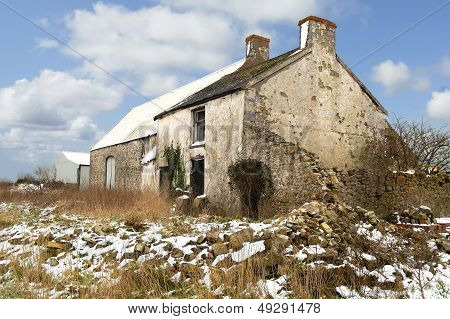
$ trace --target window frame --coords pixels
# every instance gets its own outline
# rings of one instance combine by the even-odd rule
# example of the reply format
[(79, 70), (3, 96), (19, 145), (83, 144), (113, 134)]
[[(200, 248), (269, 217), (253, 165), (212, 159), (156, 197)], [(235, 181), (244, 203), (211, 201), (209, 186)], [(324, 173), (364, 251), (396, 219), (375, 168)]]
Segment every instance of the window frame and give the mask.
[[(196, 144), (203, 145), (205, 141), (206, 129), (206, 116), (205, 107), (203, 106), (192, 110), (192, 144)], [(199, 132), (201, 123), (203, 123), (203, 134), (202, 139), (199, 139)], [(199, 113), (203, 113), (203, 119), (198, 121), (198, 117), (197, 117)]]

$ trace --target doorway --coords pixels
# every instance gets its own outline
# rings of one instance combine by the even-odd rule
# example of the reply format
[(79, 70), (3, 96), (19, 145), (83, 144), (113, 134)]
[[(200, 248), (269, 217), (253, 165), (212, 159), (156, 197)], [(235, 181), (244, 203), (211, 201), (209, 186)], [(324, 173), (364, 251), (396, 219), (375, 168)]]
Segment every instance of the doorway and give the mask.
[(170, 187), (169, 182), (168, 171), (169, 173), (168, 167), (160, 167), (159, 170), (160, 173), (159, 178), (159, 188), (161, 192), (165, 194), (169, 194)]
[(116, 165), (116, 161), (114, 157), (111, 156), (107, 158), (106, 163), (106, 188), (109, 189), (113, 188), (115, 184)]
[(193, 194), (195, 197), (204, 194), (204, 158), (196, 158), (191, 160), (192, 167), (191, 176), (191, 182)]

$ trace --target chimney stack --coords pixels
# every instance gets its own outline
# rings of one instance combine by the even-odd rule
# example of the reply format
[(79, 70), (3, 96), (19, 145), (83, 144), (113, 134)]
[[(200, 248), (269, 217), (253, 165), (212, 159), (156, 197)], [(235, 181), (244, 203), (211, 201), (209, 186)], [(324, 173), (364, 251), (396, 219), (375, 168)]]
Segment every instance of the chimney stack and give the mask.
[(310, 16), (301, 20), (300, 20), (298, 24), (300, 28), (300, 49), (309, 48), (325, 51), (331, 54), (335, 54), (335, 38), (336, 24), (331, 21), (321, 18), (314, 16)]
[(249, 36), (245, 39), (246, 47), (246, 60), (241, 68), (247, 68), (258, 64), (267, 61), (269, 58), (269, 47), (270, 39), (254, 34)]

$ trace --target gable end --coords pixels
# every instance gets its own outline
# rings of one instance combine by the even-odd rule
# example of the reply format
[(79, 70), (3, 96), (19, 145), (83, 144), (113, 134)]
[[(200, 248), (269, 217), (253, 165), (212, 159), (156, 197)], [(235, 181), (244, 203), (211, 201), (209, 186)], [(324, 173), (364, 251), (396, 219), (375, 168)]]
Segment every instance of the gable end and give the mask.
[(348, 73), (358, 84), (366, 95), (371, 99), (376, 106), (378, 110), (388, 116), (388, 112), (382, 105), (378, 100), (363, 83), (353, 72), (337, 54), (336, 57), (338, 61), (341, 65)]

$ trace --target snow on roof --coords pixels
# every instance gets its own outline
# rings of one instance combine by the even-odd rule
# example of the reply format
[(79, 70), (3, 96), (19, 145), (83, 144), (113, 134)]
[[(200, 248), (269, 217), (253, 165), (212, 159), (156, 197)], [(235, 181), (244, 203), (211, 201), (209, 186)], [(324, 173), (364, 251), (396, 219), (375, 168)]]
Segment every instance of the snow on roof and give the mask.
[(174, 90), (155, 99), (134, 108), (99, 141), (95, 144), (92, 150), (100, 149), (105, 147), (119, 144), (141, 138), (152, 135), (157, 133), (157, 124), (154, 120), (154, 116), (166, 110), (179, 103), (188, 97), (217, 81), (224, 76), (237, 70), (246, 61), (243, 59), (214, 72)]
[(67, 159), (68, 160), (76, 164), (81, 165), (90, 165), (90, 155), (89, 153), (71, 152), (63, 151), (62, 153)]
[(156, 146), (154, 146), (148, 153), (144, 154), (141, 160), (141, 164), (146, 164), (155, 159), (156, 159)]

